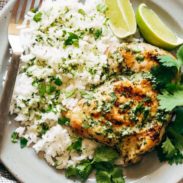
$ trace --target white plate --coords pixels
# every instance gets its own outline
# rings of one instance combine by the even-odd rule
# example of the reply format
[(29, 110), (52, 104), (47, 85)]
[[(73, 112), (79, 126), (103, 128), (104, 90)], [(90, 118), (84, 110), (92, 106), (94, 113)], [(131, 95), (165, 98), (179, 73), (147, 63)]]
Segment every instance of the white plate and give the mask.
[[(5, 165), (21, 182), (30, 183), (66, 183), (71, 181), (65, 178), (63, 172), (57, 171), (53, 168), (47, 165), (45, 161), (39, 159), (33, 150), (28, 148), (26, 149), (20, 149), (19, 145), (13, 144), (11, 143), (10, 138), (12, 132), (15, 127), (15, 123), (9, 125), (7, 121), (5, 125), (5, 130), (0, 134), (3, 138), (1, 144), (1, 150), (0, 159)], [(174, 166), (170, 166), (166, 163), (160, 164), (154, 152), (146, 155), (141, 163), (124, 169), (124, 172), (127, 178), (127, 182), (134, 183), (175, 183), (179, 181), (183, 178), (183, 165)], [(144, 2), (157, 11), (166, 23), (181, 36), (181, 31), (183, 37), (183, 0), (142, 0), (131, 0), (135, 8), (139, 3)], [(6, 8), (0, 16), (0, 48), (1, 52), (0, 57), (0, 76), (1, 80), (0, 83), (2, 83), (2, 77), (6, 70), (6, 66), (8, 62), (9, 56), (8, 52), (6, 31), (7, 19), (6, 17), (8, 13), (11, 6), (11, 1), (8, 8)], [(0, 128), (2, 129), (5, 119), (1, 118)], [(95, 182), (94, 178), (89, 180), (88, 182)], [(2, 92), (2, 87), (0, 84), (0, 95)], [(4, 98), (3, 100), (8, 100)], [(12, 63), (10, 67), (13, 65)]]

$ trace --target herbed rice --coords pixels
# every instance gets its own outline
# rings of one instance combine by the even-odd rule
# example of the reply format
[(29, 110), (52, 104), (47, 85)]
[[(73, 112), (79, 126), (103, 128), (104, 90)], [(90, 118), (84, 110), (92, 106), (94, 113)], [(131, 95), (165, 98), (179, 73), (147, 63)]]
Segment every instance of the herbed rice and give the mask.
[(107, 75), (104, 70), (107, 66), (107, 59), (105, 52), (109, 45), (118, 44), (118, 39), (112, 33), (108, 26), (108, 21), (100, 10), (103, 6), (102, 1), (87, 0), (84, 4), (80, 3), (75, 0), (45, 0), (39, 12), (34, 13), (30, 11), (25, 18), (25, 23), (30, 22), (29, 28), (23, 28), (21, 35), (24, 52), (21, 57), (21, 65), (17, 79), (10, 110), (11, 114), (16, 114), (15, 121), (20, 122), (20, 127), (15, 130), (19, 137), (27, 139), (28, 145), (35, 149), (36, 153), (43, 153), (46, 160), (49, 164), (59, 169), (63, 169), (69, 166), (77, 163), (84, 159), (92, 159), (95, 150), (98, 144), (92, 140), (82, 139), (81, 152), (74, 151), (68, 149), (71, 145), (78, 137), (74, 134), (66, 127), (58, 124), (58, 120), (62, 117), (60, 112), (68, 109), (72, 110), (75, 107), (83, 92), (85, 92), (95, 85), (99, 84), (106, 79)]

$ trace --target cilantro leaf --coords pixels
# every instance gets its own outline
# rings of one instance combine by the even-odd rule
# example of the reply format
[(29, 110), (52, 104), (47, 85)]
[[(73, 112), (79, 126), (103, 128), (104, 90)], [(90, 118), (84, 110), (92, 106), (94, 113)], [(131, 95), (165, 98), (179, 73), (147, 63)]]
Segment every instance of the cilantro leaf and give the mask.
[(66, 40), (64, 42), (65, 47), (66, 46), (70, 45), (74, 45), (74, 46), (78, 47), (79, 43), (79, 36), (74, 33), (70, 32), (68, 32), (68, 36)]
[(183, 135), (183, 107), (177, 107), (174, 109), (175, 119), (176, 120), (172, 121), (171, 126), (176, 132)]
[(183, 152), (183, 136), (175, 131), (173, 128), (169, 128), (168, 131), (170, 134), (171, 135), (172, 135), (175, 146), (182, 154)]
[(82, 138), (78, 137), (80, 138), (77, 138), (68, 148), (68, 150), (72, 151), (70, 150), (76, 150), (74, 151), (80, 152), (82, 147)]
[(70, 121), (70, 119), (65, 117), (60, 118), (58, 120), (58, 124), (63, 125), (69, 125)]
[(182, 90), (183, 89), (183, 85), (182, 85), (178, 83), (169, 83), (167, 84), (165, 89), (170, 93), (173, 93), (179, 90)]
[(178, 164), (183, 163), (183, 120), (183, 107), (176, 107), (174, 110), (174, 112), (175, 118), (172, 118), (173, 120), (167, 128), (166, 131), (166, 140), (163, 142), (161, 144), (157, 149), (157, 153), (160, 160), (161, 161), (168, 161), (169, 164)]
[(123, 176), (122, 169), (114, 165), (114, 160), (119, 156), (117, 152), (109, 147), (103, 146), (99, 146), (95, 151), (94, 159), (92, 160), (84, 160), (80, 163), (74, 166), (71, 166), (67, 168), (65, 172), (67, 177), (70, 178), (74, 178), (79, 179), (83, 181), (85, 181), (94, 169), (96, 169), (96, 177), (97, 183), (123, 183), (125, 182)]
[(175, 79), (177, 74), (177, 69), (174, 67), (167, 67), (161, 66), (157, 66), (151, 69), (151, 73), (153, 77), (153, 80), (151, 79), (153, 83), (156, 90), (161, 90), (166, 88), (167, 84), (172, 83), (173, 79)]
[(66, 98), (67, 98), (71, 97), (75, 94), (76, 90), (73, 90), (69, 91), (65, 93)]
[(98, 4), (96, 8), (97, 10), (98, 11), (102, 13), (105, 13), (107, 11), (108, 7), (104, 4)]
[(18, 142), (19, 138), (19, 134), (18, 133), (14, 131), (11, 135), (11, 142), (14, 143)]
[(49, 129), (49, 125), (45, 122), (44, 123), (40, 123), (37, 127), (38, 136), (40, 137), (46, 133)]
[(38, 91), (40, 95), (40, 96), (44, 96), (46, 93), (46, 85), (43, 83), (39, 83), (38, 86)]
[(35, 14), (33, 18), (34, 21), (36, 22), (40, 22), (42, 19), (42, 12), (39, 12)]
[(94, 35), (95, 40), (99, 39), (102, 35), (102, 29), (95, 29), (93, 33)]
[(47, 85), (46, 88), (46, 93), (48, 94), (52, 94), (56, 89), (56, 87), (51, 85)]
[(111, 183), (111, 174), (110, 176), (109, 172), (105, 171), (101, 170), (103, 171), (97, 171), (96, 174), (96, 179), (97, 183)]
[(93, 162), (114, 162), (119, 156), (119, 154), (113, 149), (109, 147), (105, 146), (101, 146), (97, 148), (95, 153)]
[(91, 161), (85, 161), (83, 162), (78, 165), (77, 164), (77, 168), (79, 176), (82, 180), (86, 180), (92, 171), (92, 166), (90, 162)]
[(183, 44), (178, 50), (176, 55), (180, 64), (183, 64)]
[(167, 55), (161, 55), (163, 56), (158, 56), (158, 60), (163, 66), (168, 67), (176, 67), (178, 70), (180, 68), (180, 64), (179, 66), (178, 61), (171, 56)]
[(27, 146), (28, 140), (24, 137), (20, 137), (20, 147), (23, 148)]
[(125, 181), (123, 177), (122, 169), (119, 167), (114, 167), (114, 166), (110, 169), (112, 170), (105, 169), (107, 170), (100, 170), (96, 172), (96, 177), (97, 183), (125, 183)]
[(179, 90), (181, 91), (174, 92), (173, 94), (166, 93), (168, 92), (163, 92), (163, 94), (158, 95), (159, 102), (160, 104), (159, 108), (167, 111), (171, 111), (177, 106), (182, 106), (183, 104), (183, 90)]
[(114, 167), (114, 168), (111, 174), (112, 178), (112, 182), (115, 183), (125, 183), (125, 181), (123, 177), (123, 175), (122, 168), (118, 167)]
[(71, 166), (66, 169), (65, 173), (66, 177), (71, 178), (77, 178), (83, 181), (85, 181), (91, 173), (93, 169), (92, 168), (91, 162), (89, 160), (85, 160), (83, 161), (74, 167), (75, 166)]
[(71, 178), (76, 178), (78, 174), (77, 168), (73, 166), (69, 166), (65, 171), (65, 173), (66, 177)]
[(85, 14), (86, 16), (86, 12), (82, 9), (78, 9), (78, 13), (79, 13), (84, 16)]
[(162, 148), (164, 155), (165, 153), (167, 157), (172, 157), (174, 154), (176, 150), (174, 145), (173, 145), (171, 141), (167, 136), (166, 140), (162, 143)]
[(57, 86), (61, 86), (62, 84), (62, 83), (61, 79), (57, 77), (57, 78), (54, 79), (54, 82)]

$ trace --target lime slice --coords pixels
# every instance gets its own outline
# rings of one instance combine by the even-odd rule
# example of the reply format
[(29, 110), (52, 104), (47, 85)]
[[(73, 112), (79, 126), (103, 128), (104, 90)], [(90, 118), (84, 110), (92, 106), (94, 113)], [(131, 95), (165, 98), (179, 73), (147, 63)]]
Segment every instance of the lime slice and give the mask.
[(140, 4), (137, 11), (136, 16), (138, 26), (143, 36), (146, 40), (148, 42), (155, 45), (165, 49), (167, 49), (169, 50), (174, 48), (181, 44), (178, 37), (167, 27), (154, 11), (147, 7), (146, 4)]
[(120, 38), (124, 38), (135, 33), (136, 31), (136, 23), (135, 14), (132, 6), (130, 2), (130, 0), (105, 0), (105, 2), (108, 8), (106, 12), (106, 15), (108, 19), (109, 17), (110, 26), (115, 35)]

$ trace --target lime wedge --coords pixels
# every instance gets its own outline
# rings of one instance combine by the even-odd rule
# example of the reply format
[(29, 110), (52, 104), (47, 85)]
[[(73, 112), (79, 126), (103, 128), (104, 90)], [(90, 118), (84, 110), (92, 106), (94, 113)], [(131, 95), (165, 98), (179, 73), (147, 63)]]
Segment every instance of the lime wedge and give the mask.
[(178, 37), (167, 27), (154, 11), (147, 7), (146, 4), (140, 4), (137, 11), (136, 16), (138, 26), (143, 36), (146, 40), (148, 42), (159, 47), (170, 50), (176, 47), (181, 44)]
[(130, 0), (105, 0), (105, 2), (108, 8), (106, 12), (106, 15), (109, 20), (110, 26), (113, 32), (116, 36), (120, 38), (124, 38), (135, 33), (136, 31), (136, 23), (135, 14), (132, 6), (130, 2)]

